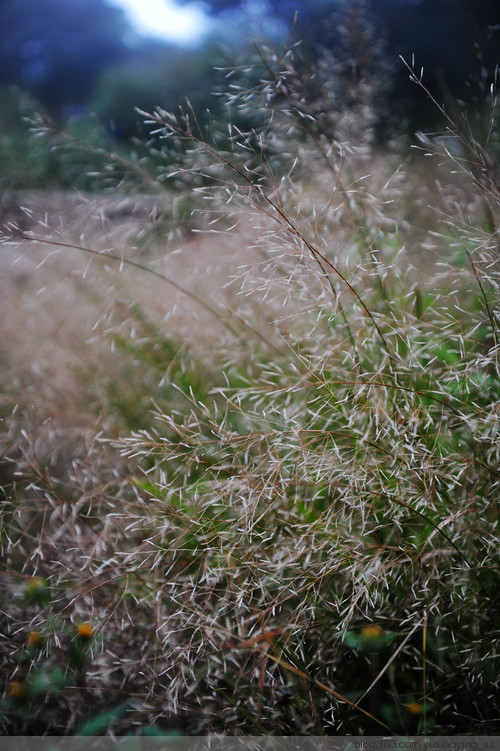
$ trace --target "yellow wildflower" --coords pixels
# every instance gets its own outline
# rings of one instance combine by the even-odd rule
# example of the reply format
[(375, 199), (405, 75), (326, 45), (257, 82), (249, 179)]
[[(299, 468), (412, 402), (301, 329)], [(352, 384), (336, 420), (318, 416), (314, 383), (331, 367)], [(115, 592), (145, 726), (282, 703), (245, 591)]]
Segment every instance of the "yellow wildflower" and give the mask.
[(362, 638), (370, 639), (379, 638), (383, 633), (383, 629), (379, 626), (375, 624), (371, 624), (366, 626), (361, 630), (361, 634)]
[(26, 695), (27, 691), (25, 683), (18, 681), (12, 681), (8, 684), (7, 691), (8, 695), (13, 699), (17, 700), (22, 699)]
[(94, 630), (93, 625), (87, 622), (83, 622), (85, 623), (78, 624), (76, 628), (79, 637), (83, 639), (90, 639), (93, 634)]
[(414, 701), (407, 705), (407, 711), (411, 714), (415, 716), (421, 714), (422, 710), (422, 706), (419, 702)]
[(27, 637), (27, 641), (28, 645), (33, 646), (39, 645), (41, 641), (41, 636), (40, 632), (36, 631), (30, 631)]

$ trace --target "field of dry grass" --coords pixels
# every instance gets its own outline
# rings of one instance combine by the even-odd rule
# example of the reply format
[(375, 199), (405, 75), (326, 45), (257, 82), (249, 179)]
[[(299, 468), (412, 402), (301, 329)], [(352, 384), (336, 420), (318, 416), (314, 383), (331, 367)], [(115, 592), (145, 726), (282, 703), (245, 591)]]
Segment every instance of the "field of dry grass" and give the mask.
[[(233, 293), (223, 288), (248, 254), (249, 232), (207, 236), (176, 234), (168, 240), (154, 236), (154, 207), (148, 198), (130, 200), (45, 194), (15, 196), (19, 208), (3, 217), (10, 237), (2, 246), (0, 292), (2, 415), (2, 473), (5, 495), (3, 528), (6, 533), (1, 583), (4, 614), (5, 678), (13, 677), (7, 664), (27, 635), (42, 628), (43, 613), (23, 612), (22, 593), (33, 577), (51, 578), (56, 575), (71, 583), (56, 604), (62, 625), (77, 620), (98, 620), (108, 643), (93, 665), (100, 687), (92, 698), (78, 686), (68, 691), (63, 709), (45, 701), (36, 714), (45, 717), (41, 725), (31, 717), (29, 733), (45, 727), (71, 732), (77, 719), (101, 707), (101, 695), (110, 706), (124, 696), (123, 684), (136, 679), (144, 645), (138, 644), (131, 625), (124, 629), (120, 601), (108, 592), (109, 574), (101, 574), (115, 534), (125, 534), (119, 521), (107, 530), (106, 518), (121, 517), (120, 504), (107, 488), (124, 482), (128, 472), (118, 452), (102, 442), (128, 433), (127, 412), (113, 405), (113, 384), (121, 383), (123, 395), (114, 395), (119, 402), (130, 399), (140, 421), (140, 414), (151, 409), (161, 372), (145, 383), (134, 369), (134, 360), (114, 350), (115, 337), (141, 338), (141, 322), (130, 306), (144, 308), (150, 318), (174, 343), (170, 358), (181, 357), (185, 346), (195, 348), (200, 367), (217, 368), (212, 356), (226, 330), (195, 298), (200, 295), (211, 304), (229, 305)], [(23, 541), (8, 539), (12, 520), (22, 531)], [(105, 678), (123, 661), (118, 682)], [(25, 238), (9, 227), (13, 219)], [(120, 258), (139, 264), (142, 268), (121, 263)], [(164, 361), (165, 375), (170, 364)]]
[[(173, 442), (190, 443), (183, 413), (202, 433), (197, 398), (221, 387), (234, 367), (256, 379), (256, 399), (261, 386), (289, 379), (279, 362), (302, 338), (326, 285), (317, 275), (297, 275), (297, 265), (309, 263), (276, 231), (271, 216), (241, 209), (213, 227), (206, 218), (175, 228), (160, 221), (166, 205), (157, 198), (65, 194), (17, 195), (18, 210), (5, 217), (9, 235), (1, 247), (2, 382), (4, 517), (2, 587), (7, 732), (72, 733), (89, 716), (104, 717), (115, 733), (151, 725), (165, 731), (205, 732), (213, 728), (239, 733), (239, 689), (232, 685), (236, 704), (221, 725), (199, 697), (191, 706), (189, 685), (201, 686), (197, 668), (190, 667), (193, 647), (219, 651), (223, 665), (230, 656), (231, 638), (250, 653), (236, 669), (255, 683), (256, 702), (251, 732), (266, 732), (266, 715), (280, 716), (279, 702), (264, 709), (267, 683), (280, 666), (301, 676), (304, 687), (313, 679), (289, 659), (293, 641), (285, 629), (316, 628), (304, 600), (287, 627), (281, 617), (242, 621), (237, 635), (227, 621), (205, 626), (200, 609), (206, 585), (177, 570), (186, 553), (184, 531), (178, 541), (181, 558), (164, 568), (158, 544), (143, 525), (148, 504), (152, 523), (167, 500), (166, 478), (155, 489), (150, 469), (141, 481), (136, 456), (165, 451), (167, 433), (180, 431)], [(480, 216), (480, 207), (458, 184), (439, 185), (439, 172), (430, 181), (441, 205), (428, 208), (429, 173), (395, 169), (390, 180), (375, 173), (375, 184), (391, 189), (390, 210), (378, 222), (378, 231), (397, 239), (399, 249), (387, 267), (387, 284), (395, 285), (394, 267), (405, 280), (401, 293), (445, 298), (456, 285), (453, 243), (444, 235), (442, 222), (452, 207), (455, 213)], [(290, 201), (304, 233), (333, 247), (352, 283), (368, 283), (371, 273), (360, 260), (359, 238), (345, 218), (330, 225), (331, 198), (325, 199), (325, 179), (303, 185)], [(325, 513), (290, 519), (297, 554), (306, 538), (326, 554), (324, 532), (313, 531)], [(353, 631), (344, 631), (369, 658), (393, 640), (381, 616), (362, 628), (374, 630), (366, 649)], [(274, 471), (247, 460), (263, 503), (289, 460), (282, 458)], [(374, 692), (371, 702), (354, 711), (374, 733), (391, 725)], [(399, 728), (416, 729), (426, 699), (410, 690)], [(295, 469), (296, 493), (311, 471), (329, 473), (327, 459), (317, 448), (310, 471)], [(336, 452), (345, 450), (345, 475), (352, 474), (352, 457), (340, 431)], [(414, 632), (427, 628), (427, 611), (413, 624), (409, 621), (407, 640), (411, 646)], [(316, 707), (308, 732), (323, 733), (325, 720)], [(322, 325), (309, 334), (323, 353), (328, 351)], [(92, 645), (70, 631), (91, 623)], [(358, 312), (352, 320), (357, 348), (361, 346), (362, 325)], [(434, 556), (448, 556), (451, 538), (436, 543)], [(308, 563), (293, 585), (307, 590)], [(429, 544), (441, 525), (436, 525), (418, 555), (431, 555)], [(198, 545), (212, 545), (205, 520)], [(157, 435), (152, 428), (153, 412), (166, 422)], [(178, 461), (172, 453), (172, 485), (178, 485)], [(311, 689), (297, 702), (316, 706)], [(356, 698), (349, 691), (339, 694), (344, 707)], [(26, 647), (26, 640), (43, 639), (43, 647)], [(196, 528), (200, 511), (188, 504)], [(279, 680), (279, 693), (289, 692), (288, 681)], [(215, 547), (224, 546), (225, 522)], [(197, 498), (206, 480), (195, 479)], [(257, 351), (264, 353), (263, 366), (255, 361)], [(298, 420), (289, 402), (291, 426)], [(367, 409), (379, 411), (377, 397)], [(361, 498), (368, 492), (355, 480)]]
[[(169, 199), (161, 196), (116, 197), (58, 193), (22, 194), (11, 194), (2, 216), (6, 232), (0, 255), (0, 305), (3, 396), (5, 403), (25, 412), (36, 426), (61, 424), (94, 430), (96, 421), (107, 414), (105, 383), (121, 373), (120, 357), (113, 353), (112, 337), (121, 331), (128, 337), (138, 325), (130, 306), (142, 307), (164, 334), (196, 353), (196, 357), (210, 369), (224, 350), (228, 329), (220, 320), (226, 310), (230, 318), (241, 306), (240, 297), (252, 295), (257, 301), (245, 314), (256, 329), (272, 326), (273, 316), (286, 318), (282, 311), (283, 296), (277, 288), (271, 292), (273, 227), (269, 218), (245, 212), (235, 213), (223, 227), (212, 228), (206, 218), (195, 213), (189, 226), (167, 226), (162, 218), (169, 209)], [(433, 285), (438, 272), (444, 290), (448, 282), (446, 265), (443, 261), (443, 238), (436, 235), (450, 211), (480, 216), (481, 206), (461, 189), (459, 181), (441, 183), (447, 173), (430, 171), (423, 165), (399, 176), (397, 167), (391, 180), (404, 185), (389, 221), (392, 232), (395, 226), (412, 278), (410, 284)], [(325, 180), (303, 186), (297, 203), (305, 216), (316, 207), (331, 208), (325, 189)], [(331, 228), (331, 240), (344, 252), (352, 252), (352, 226)], [(426, 204), (431, 189), (438, 198), (438, 207)]]
[[(500, 448), (498, 187), (487, 149), (456, 128), (464, 156), (456, 157), (439, 141), (414, 154), (401, 142), (383, 150), (373, 145), (369, 124), (372, 79), (357, 81), (345, 113), (331, 106), (331, 68), (318, 66), (304, 86), (289, 50), (282, 61), (271, 57), (249, 90), (232, 86), (228, 100), (245, 117), (256, 116), (260, 128), (241, 133), (231, 121), (203, 135), (185, 111), (176, 116), (159, 109), (145, 116), (154, 133), (148, 147), (131, 161), (131, 176), (109, 187), (114, 155), (97, 193), (5, 193), (1, 201), (0, 289), (1, 479), (0, 660), (3, 672), (0, 725), (6, 734), (227, 734), (262, 735), (493, 734), (498, 727), (498, 495)], [(69, 151), (72, 145), (43, 123), (36, 134)], [(147, 165), (152, 189), (137, 186), (138, 165)]]

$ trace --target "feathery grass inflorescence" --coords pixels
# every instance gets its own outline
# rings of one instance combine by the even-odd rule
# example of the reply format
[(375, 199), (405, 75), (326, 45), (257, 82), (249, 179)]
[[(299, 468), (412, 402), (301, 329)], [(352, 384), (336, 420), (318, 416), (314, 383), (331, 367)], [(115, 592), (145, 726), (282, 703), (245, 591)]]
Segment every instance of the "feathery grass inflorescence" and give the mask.
[[(143, 115), (151, 129), (151, 156), (180, 153), (162, 177), (193, 193), (193, 204), (203, 208), (202, 238), (226, 242), (235, 260), (224, 298), (209, 293), (203, 272), (188, 272), (192, 286), (151, 266), (155, 280), (174, 288), (198, 310), (187, 328), (200, 329), (184, 348), (137, 300), (126, 305), (126, 322), (106, 319), (105, 333), (119, 353), (122, 383), (105, 380), (108, 421), (88, 449), (89, 465), (57, 485), (26, 450), (7, 452), (19, 479), (9, 487), (1, 544), (12, 572), (24, 573), (17, 550), (50, 581), (50, 601), (16, 606), (9, 622), (38, 633), (46, 617), (71, 613), (87, 626), (96, 618), (102, 625), (102, 647), (85, 666), (86, 689), (108, 697), (115, 691), (132, 697), (125, 711), (137, 732), (140, 722), (172, 725), (189, 734), (493, 734), (498, 717), (498, 486), (499, 482), (498, 245), (496, 234), (497, 186), (483, 146), (442, 111), (462, 150), (458, 156), (442, 141), (423, 140), (458, 164), (470, 181), (466, 187), (449, 182), (449, 195), (440, 198), (441, 228), (422, 239), (422, 228), (412, 226), (428, 210), (410, 195), (419, 178), (419, 155), (400, 164), (397, 156), (377, 150), (359, 127), (360, 108), (343, 108), (341, 123), (331, 109), (339, 69), (347, 92), (346, 67), (325, 58), (308, 74), (294, 64), (296, 46), (279, 58), (258, 50), (254, 67), (238, 71), (252, 80), (252, 89), (244, 89), (229, 72), (228, 121), (200, 126), (189, 104), (176, 115), (159, 108)], [(42, 538), (58, 549), (57, 534), (36, 506), (64, 521), (65, 556), (41, 552)], [(372, 69), (354, 66), (363, 110), (377, 81)], [(103, 250), (103, 259), (142, 274), (146, 264)], [(211, 330), (217, 332), (209, 354), (196, 360), (197, 347)], [(21, 698), (13, 671), (8, 710)], [(347, 142), (349, 116), (356, 121), (355, 140)], [(67, 510), (78, 479), (81, 501)], [(410, 65), (411, 76), (429, 97), (422, 79)], [(126, 726), (120, 709), (112, 732)], [(255, 112), (256, 127), (241, 127)], [(76, 571), (84, 541), (85, 565)], [(126, 654), (113, 647), (121, 638)], [(106, 460), (93, 454), (100, 444)]]

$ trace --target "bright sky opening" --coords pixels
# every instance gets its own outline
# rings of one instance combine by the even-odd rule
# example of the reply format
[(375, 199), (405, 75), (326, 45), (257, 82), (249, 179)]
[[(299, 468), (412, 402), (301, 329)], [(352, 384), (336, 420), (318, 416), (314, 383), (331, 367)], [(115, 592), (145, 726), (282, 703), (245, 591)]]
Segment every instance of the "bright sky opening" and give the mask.
[(107, 0), (110, 4), (120, 7), (126, 12), (129, 21), (137, 32), (144, 35), (157, 37), (169, 42), (188, 45), (193, 44), (200, 40), (209, 28), (210, 22), (201, 5), (193, 3), (181, 7), (176, 5), (175, 0)]

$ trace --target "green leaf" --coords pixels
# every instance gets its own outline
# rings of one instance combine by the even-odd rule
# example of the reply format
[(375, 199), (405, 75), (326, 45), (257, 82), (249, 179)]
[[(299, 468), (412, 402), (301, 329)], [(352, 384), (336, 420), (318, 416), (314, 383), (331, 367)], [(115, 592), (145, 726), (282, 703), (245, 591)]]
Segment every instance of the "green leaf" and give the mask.
[(112, 709), (104, 711), (91, 718), (86, 722), (75, 732), (74, 736), (89, 736), (98, 735), (108, 729), (113, 723), (127, 712), (128, 708), (128, 703), (124, 703)]

